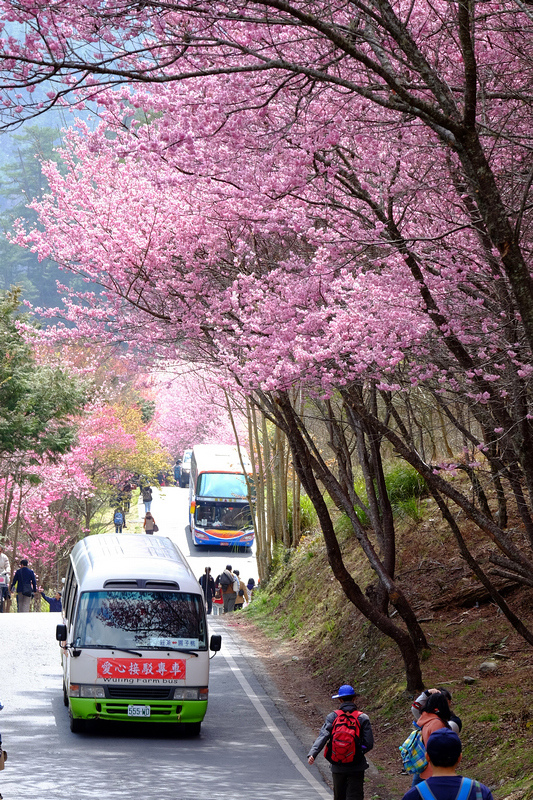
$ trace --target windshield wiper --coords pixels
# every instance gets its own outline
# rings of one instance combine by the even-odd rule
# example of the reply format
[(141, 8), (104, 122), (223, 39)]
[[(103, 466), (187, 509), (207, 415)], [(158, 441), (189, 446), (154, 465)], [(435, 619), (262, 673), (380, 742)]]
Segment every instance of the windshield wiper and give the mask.
[(155, 649), (184, 653), (193, 655), (198, 658), (198, 653), (192, 650), (189, 650), (184, 648), (162, 647), (160, 648), (155, 648)]
[(114, 645), (94, 644), (89, 645), (71, 645), (76, 649), (101, 649), (116, 650), (134, 655), (138, 657), (142, 657), (142, 653), (134, 650), (120, 647)]

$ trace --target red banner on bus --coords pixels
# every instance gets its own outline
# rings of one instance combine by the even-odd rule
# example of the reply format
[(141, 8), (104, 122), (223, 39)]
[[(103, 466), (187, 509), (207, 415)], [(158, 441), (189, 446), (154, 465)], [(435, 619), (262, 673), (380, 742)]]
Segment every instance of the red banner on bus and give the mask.
[(174, 680), (185, 679), (186, 673), (186, 661), (182, 659), (153, 659), (139, 658), (135, 659), (123, 658), (97, 658), (97, 676), (101, 678), (142, 678)]

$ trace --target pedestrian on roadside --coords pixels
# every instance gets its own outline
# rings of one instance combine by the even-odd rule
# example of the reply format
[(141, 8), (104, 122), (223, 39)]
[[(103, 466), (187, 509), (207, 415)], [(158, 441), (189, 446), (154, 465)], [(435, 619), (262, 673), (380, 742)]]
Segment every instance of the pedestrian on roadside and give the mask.
[(244, 583), (240, 578), (240, 574), (239, 570), (234, 570), (234, 575), (238, 577), (239, 583), (239, 587), (236, 596), (234, 609), (235, 611), (240, 610), (244, 607), (244, 601), (249, 602), (249, 597), (246, 585)]
[(493, 800), (491, 792), (487, 786), (471, 779), (457, 775), (456, 771), (462, 757), (462, 746), (461, 741), (457, 733), (449, 728), (443, 727), (433, 732), (429, 737), (426, 744), (427, 757), (431, 766), (431, 776), (410, 789), (404, 796), (402, 800)]
[(20, 567), (15, 573), (10, 588), (12, 593), (16, 585), (17, 599), (17, 612), (29, 612), (31, 600), (34, 594), (37, 590), (35, 573), (29, 568), (27, 559), (20, 560)]
[[(345, 684), (340, 687), (337, 695), (332, 696), (332, 699), (340, 699), (339, 708), (328, 715), (319, 733), (308, 754), (308, 763), (312, 766), (317, 755), (327, 743), (332, 741), (326, 750), (326, 758), (330, 761), (333, 782), (334, 800), (363, 800), (364, 792), (364, 772), (369, 766), (364, 755), (373, 748), (374, 742), (370, 721), (367, 715), (359, 711), (355, 703), (355, 697), (356, 693), (352, 686)], [(335, 737), (347, 723), (349, 730), (356, 730), (354, 753), (352, 761), (339, 763), (335, 758)]]
[(54, 594), (54, 597), (50, 597), (46, 596), (42, 590), (39, 590), (41, 597), (49, 604), (50, 608), (49, 607), (50, 612), (62, 612), (61, 592), (56, 591)]
[(238, 578), (233, 574), (231, 565), (229, 563), (220, 576), (220, 583), (223, 599), (224, 613), (229, 613), (234, 611), (236, 597), (239, 584)]
[(175, 483), (178, 487), (181, 486), (181, 476), (182, 462), (181, 458), (178, 458), (174, 466), (173, 471)]
[(248, 581), (247, 586), (247, 587), (249, 598), (250, 603), (251, 601), (255, 587), (255, 581), (252, 576)]
[(450, 728), (459, 734), (462, 728), (462, 722), (460, 718), (453, 713), (452, 706), (453, 698), (451, 692), (447, 689), (443, 687), (438, 687), (424, 690), (411, 705), (411, 710), (414, 719), (417, 724), (422, 712), (425, 710), (428, 698), (432, 694), (443, 693), (447, 699), (451, 711), (451, 715), (448, 723)]
[[(2, 748), (2, 736), (0, 731), (0, 769), (3, 770), (4, 768), (4, 763), (6, 759), (7, 761), (7, 754)], [(0, 700), (0, 711), (4, 708), (3, 704)], [(2, 796), (0, 793), (0, 800), (2, 800)]]
[(199, 582), (203, 592), (207, 609), (207, 614), (212, 614), (213, 600), (215, 592), (215, 582), (211, 574), (211, 567), (205, 567), (204, 574), (200, 577)]
[(222, 592), (220, 584), (220, 574), (214, 581), (214, 587), (213, 604), (212, 609), (213, 615), (219, 615), (223, 613), (223, 599)]
[(145, 508), (145, 514), (151, 511), (151, 506), (153, 498), (152, 490), (149, 485), (144, 485), (141, 491), (142, 500), (144, 504)]
[(10, 571), (10, 563), (9, 558), (5, 552), (3, 545), (0, 545), (0, 574), (7, 574), (9, 577)]
[(126, 513), (130, 511), (131, 500), (133, 488), (129, 480), (124, 483), (120, 495), (124, 514), (124, 518)]
[[(421, 729), (421, 734), (423, 743), (427, 750), (427, 743), (432, 733), (442, 728), (450, 729), (449, 722), (451, 715), (451, 711), (447, 697), (443, 692), (439, 692), (429, 694), (425, 706), (416, 723)], [(414, 774), (412, 785), (413, 787), (422, 781), (427, 780), (432, 774), (432, 767), (429, 762), (428, 765), (422, 772)]]
[(147, 512), (144, 519), (143, 523), (143, 527), (146, 533), (152, 535), (159, 530), (158, 526), (157, 526), (154, 518), (149, 511)]
[(0, 580), (1, 578), (0, 587), (0, 613), (4, 612), (4, 602), (10, 598), (9, 590), (10, 572), (11, 571), (9, 558), (5, 553), (2, 545), (0, 545)]
[(115, 528), (115, 533), (122, 533), (122, 530), (125, 523), (124, 513), (120, 507), (117, 507), (114, 512), (113, 521)]

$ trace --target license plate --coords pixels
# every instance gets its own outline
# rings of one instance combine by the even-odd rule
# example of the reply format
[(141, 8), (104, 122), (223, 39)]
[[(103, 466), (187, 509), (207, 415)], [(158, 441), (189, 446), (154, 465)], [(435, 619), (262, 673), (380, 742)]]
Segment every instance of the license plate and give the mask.
[(128, 716), (135, 717), (150, 717), (151, 710), (150, 706), (140, 705), (129, 705), (127, 710)]

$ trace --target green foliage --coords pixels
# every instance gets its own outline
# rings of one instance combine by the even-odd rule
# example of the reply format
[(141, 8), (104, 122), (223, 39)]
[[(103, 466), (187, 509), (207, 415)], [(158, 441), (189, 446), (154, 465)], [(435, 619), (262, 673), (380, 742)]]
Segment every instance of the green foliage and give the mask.
[[(300, 529), (301, 533), (307, 533), (312, 530), (317, 525), (317, 515), (311, 500), (307, 495), (303, 494), (300, 497)], [(290, 491), (288, 494), (288, 520), (289, 530), (292, 536), (293, 528), (293, 496)]]
[(424, 495), (426, 491), (426, 487), (424, 479), (408, 464), (402, 462), (386, 473), (385, 480), (387, 491), (390, 501), (393, 506), (413, 498), (419, 498)]
[[(422, 517), (420, 506), (420, 498), (426, 493), (426, 487), (423, 478), (409, 465), (402, 462), (385, 474), (385, 482), (388, 496), (391, 503), (394, 515), (400, 517), (407, 517), (418, 522)], [(348, 534), (351, 530), (351, 524), (347, 515), (341, 514), (335, 525), (335, 530), (338, 535)], [(359, 479), (354, 484), (354, 490), (365, 506), (368, 502), (366, 488), (363, 480)], [(363, 508), (355, 507), (355, 513), (362, 526), (367, 528), (370, 524), (369, 516)]]
[(152, 419), (154, 415), (156, 405), (155, 401), (143, 399), (139, 405), (141, 413), (141, 419), (144, 424), (148, 424)]
[(408, 517), (414, 521), (417, 522), (421, 521), (422, 517), (419, 500), (417, 497), (411, 497), (397, 503), (393, 508), (398, 515), (399, 516)]
[(70, 421), (70, 416), (78, 412), (83, 405), (84, 395), (78, 382), (68, 377), (61, 369), (39, 364), (35, 361), (30, 341), (31, 331), (24, 339), (17, 325), (24, 319), (17, 316), (20, 304), (18, 292), (0, 294), (0, 453), (10, 453), (30, 451), (38, 456), (45, 454), (49, 457), (67, 452), (72, 444), (75, 436), (75, 431)]

